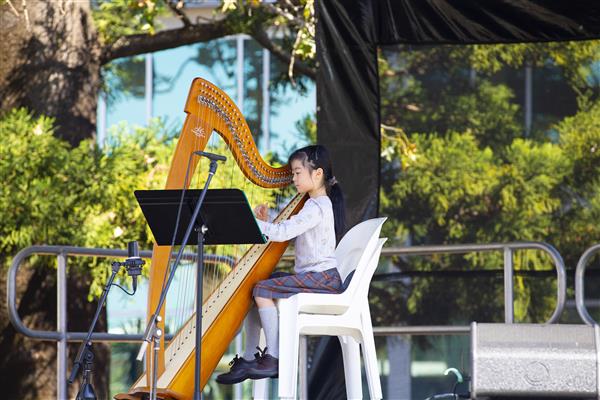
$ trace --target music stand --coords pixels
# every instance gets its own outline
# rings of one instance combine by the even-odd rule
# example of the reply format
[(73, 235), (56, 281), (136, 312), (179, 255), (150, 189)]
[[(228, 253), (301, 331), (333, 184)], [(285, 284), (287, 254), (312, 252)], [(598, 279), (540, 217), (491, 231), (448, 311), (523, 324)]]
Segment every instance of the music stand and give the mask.
[[(197, 292), (196, 305), (196, 354), (194, 399), (201, 399), (200, 381), (202, 325), (202, 294), (204, 252), (203, 245), (230, 244), (259, 244), (266, 243), (244, 193), (238, 189), (203, 189), (185, 190), (174, 245), (198, 244)], [(137, 190), (135, 196), (154, 236), (156, 243), (160, 245), (171, 245), (182, 196), (182, 190)], [(165, 297), (179, 260), (179, 255), (171, 269), (169, 279), (160, 297)], [(198, 234), (196, 238), (189, 236), (189, 227), (194, 227)], [(204, 191), (204, 198), (199, 205)], [(160, 306), (165, 300), (161, 299)], [(193, 215), (197, 215), (194, 222)]]
[[(208, 189), (197, 218), (196, 226), (204, 225), (209, 229), (204, 236), (204, 244), (210, 245), (237, 244), (249, 244), (266, 243), (243, 191), (236, 189)], [(183, 190), (138, 190), (134, 193), (158, 245), (171, 245), (181, 196)], [(186, 228), (191, 221), (192, 215), (202, 191), (198, 189), (185, 190), (181, 212), (180, 221), (175, 239), (175, 245), (181, 245)], [(186, 244), (198, 244), (198, 239), (191, 235)]]

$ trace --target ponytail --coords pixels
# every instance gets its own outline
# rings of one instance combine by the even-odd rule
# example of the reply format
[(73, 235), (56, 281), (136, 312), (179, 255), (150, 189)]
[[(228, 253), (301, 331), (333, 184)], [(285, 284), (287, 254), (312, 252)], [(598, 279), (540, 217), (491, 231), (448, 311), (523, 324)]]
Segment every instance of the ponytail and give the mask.
[(335, 225), (335, 229), (336, 239), (338, 243), (345, 232), (345, 202), (343, 193), (339, 183), (335, 182), (335, 177), (333, 177), (334, 183), (332, 184), (327, 183), (327, 193), (332, 203)]

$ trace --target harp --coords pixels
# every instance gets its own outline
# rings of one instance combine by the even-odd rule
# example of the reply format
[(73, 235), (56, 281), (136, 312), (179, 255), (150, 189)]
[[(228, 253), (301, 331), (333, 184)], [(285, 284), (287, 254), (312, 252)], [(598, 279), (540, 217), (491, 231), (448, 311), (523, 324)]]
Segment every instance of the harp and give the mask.
[[(274, 167), (268, 164), (259, 153), (246, 121), (235, 104), (223, 91), (204, 79), (196, 78), (192, 83), (185, 106), (186, 118), (175, 151), (167, 178), (166, 189), (179, 189), (190, 184), (186, 180), (189, 163), (189, 176), (193, 176), (195, 170), (203, 161), (191, 156), (194, 151), (208, 149), (222, 154), (226, 147), (229, 151), (227, 164), (219, 169), (213, 181), (231, 164), (231, 177), (226, 177), (222, 184), (241, 187), (245, 192), (254, 188), (262, 188), (268, 194), (261, 194), (258, 201), (268, 200), (283, 204), (275, 221), (280, 221), (288, 218), (299, 211), (306, 199), (303, 195), (291, 196), (289, 187), (293, 177), (288, 165)], [(268, 278), (286, 249), (288, 243), (270, 243), (234, 248), (214, 249), (213, 256), (206, 257), (204, 265), (203, 308), (201, 371), (201, 384), (203, 388), (240, 327), (252, 301), (252, 289), (257, 281)], [(175, 316), (165, 315), (173, 296), (168, 296), (161, 312), (162, 320), (158, 325), (165, 333), (165, 323), (172, 326), (173, 337), (167, 345), (162, 337), (158, 358), (158, 397), (165, 399), (191, 399), (194, 389), (195, 315), (191, 306), (187, 312), (177, 309)], [(150, 282), (148, 298), (148, 317), (154, 312), (167, 274), (173, 250), (170, 246), (159, 246), (155, 243), (150, 268)], [(134, 384), (128, 393), (118, 394), (115, 399), (137, 399), (145, 397), (149, 392), (151, 375), (144, 373)], [(195, 285), (190, 283), (191, 288), (179, 291), (178, 296), (192, 295), (190, 303), (194, 305)], [(151, 350), (149, 345), (146, 356), (146, 371), (150, 371)], [(252, 193), (249, 198), (251, 205), (254, 199)], [(216, 150), (206, 146), (212, 143)], [(191, 269), (198, 267), (191, 262)], [(194, 281), (192, 274), (188, 280)], [(222, 141), (215, 143), (214, 138)], [(207, 255), (212, 253), (208, 248)]]

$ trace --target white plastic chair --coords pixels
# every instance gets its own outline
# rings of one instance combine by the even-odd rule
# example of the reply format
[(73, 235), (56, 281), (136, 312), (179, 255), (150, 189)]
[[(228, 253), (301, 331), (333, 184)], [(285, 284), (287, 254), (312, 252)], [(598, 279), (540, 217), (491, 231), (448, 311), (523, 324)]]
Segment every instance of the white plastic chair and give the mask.
[[(361, 345), (369, 388), (370, 398), (381, 400), (382, 396), (367, 294), (371, 279), (377, 267), (381, 250), (386, 239), (379, 239), (379, 233), (386, 218), (378, 218), (365, 221), (352, 228), (342, 239), (336, 249), (339, 271), (343, 282), (354, 269), (354, 274), (348, 287), (342, 294), (323, 294), (303, 293), (278, 301), (279, 317), (279, 398), (296, 398), (297, 386), (299, 335), (319, 335), (338, 336), (342, 348), (347, 395), (349, 399), (362, 398), (359, 344)], [(265, 392), (265, 380), (255, 382), (255, 396)]]

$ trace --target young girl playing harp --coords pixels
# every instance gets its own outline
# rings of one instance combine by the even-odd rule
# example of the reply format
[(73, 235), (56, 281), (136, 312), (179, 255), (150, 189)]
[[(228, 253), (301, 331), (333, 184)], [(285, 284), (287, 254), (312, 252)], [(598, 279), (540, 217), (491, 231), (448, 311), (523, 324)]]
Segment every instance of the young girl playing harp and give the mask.
[[(331, 161), (327, 149), (319, 145), (313, 145), (296, 150), (290, 155), (289, 160), (293, 175), (293, 182), (299, 193), (307, 193), (310, 197), (298, 214), (280, 223), (267, 223), (268, 212), (266, 205), (260, 205), (254, 209), (261, 230), (267, 236), (269, 241), (280, 242), (295, 239), (295, 259), (294, 274), (274, 273), (269, 279), (258, 282), (253, 290), (253, 296), (257, 307), (252, 307), (247, 316), (244, 325), (246, 336), (246, 349), (243, 357), (236, 356), (231, 363), (231, 371), (217, 376), (217, 382), (224, 384), (232, 384), (241, 382), (247, 379), (258, 379), (278, 376), (278, 314), (274, 299), (286, 298), (298, 293), (338, 293), (342, 291), (342, 283), (337, 268), (337, 263), (334, 253), (337, 239), (344, 233), (344, 203), (342, 191), (334, 176)], [(265, 331), (266, 347), (263, 351), (258, 347), (261, 327)], [(257, 347), (260, 352), (252, 354)]]

